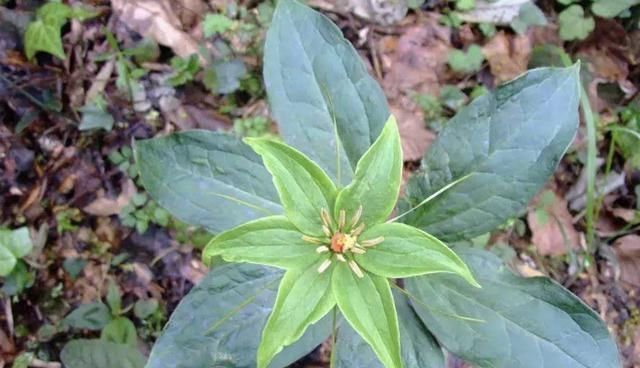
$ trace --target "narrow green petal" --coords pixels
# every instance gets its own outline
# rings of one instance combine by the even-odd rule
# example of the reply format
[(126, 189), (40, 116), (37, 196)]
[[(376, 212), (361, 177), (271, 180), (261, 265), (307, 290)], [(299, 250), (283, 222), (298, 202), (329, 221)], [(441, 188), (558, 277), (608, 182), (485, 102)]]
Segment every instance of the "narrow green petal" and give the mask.
[(306, 242), (302, 238), (303, 234), (289, 221), (283, 216), (270, 216), (249, 222), (218, 235), (209, 242), (203, 252), (203, 261), (208, 265), (213, 257), (220, 256), (225, 260), (231, 262), (246, 262), (273, 266), (287, 269), (289, 268), (306, 266), (318, 260), (319, 256), (315, 251), (316, 245)]
[(337, 193), (337, 189), (331, 180), (321, 168), (300, 152), (289, 146), (272, 140), (261, 138), (246, 138), (245, 142), (253, 148), (262, 158), (266, 167), (273, 177), (273, 181), (277, 189), (287, 217), (300, 231), (308, 235), (322, 235), (322, 221), (320, 215), (322, 209), (330, 210), (333, 206)]
[(323, 317), (334, 307), (336, 303), (331, 290), (331, 272), (318, 273), (316, 265), (304, 269), (288, 270), (281, 281), (273, 310), (263, 331), (262, 338), (258, 351), (257, 362), (258, 368), (267, 367), (275, 355), (279, 353), (282, 349), (298, 340), (304, 333), (308, 326), (318, 321)]
[(480, 286), (467, 266), (448, 246), (433, 236), (416, 228), (401, 223), (390, 223), (377, 225), (365, 231), (360, 238), (363, 243), (368, 239), (385, 238), (380, 244), (366, 248), (366, 253), (355, 257), (356, 261), (367, 270), (378, 275), (390, 278), (401, 278), (436, 273), (452, 273), (457, 274), (476, 287)]
[(336, 202), (335, 211), (337, 216), (339, 211), (344, 209), (349, 217), (354, 214), (361, 205), (363, 206), (362, 222), (368, 225), (372, 225), (382, 222), (388, 218), (394, 208), (399, 193), (402, 175), (403, 160), (399, 133), (395, 118), (391, 115), (377, 139), (358, 162), (353, 182), (339, 192)]
[(360, 278), (353, 273), (347, 264), (340, 263), (335, 266), (332, 277), (332, 289), (339, 308), (348, 322), (372, 348), (382, 363), (388, 368), (403, 368), (401, 354), (398, 321), (394, 302), (391, 292), (388, 279), (365, 272), (364, 277)]

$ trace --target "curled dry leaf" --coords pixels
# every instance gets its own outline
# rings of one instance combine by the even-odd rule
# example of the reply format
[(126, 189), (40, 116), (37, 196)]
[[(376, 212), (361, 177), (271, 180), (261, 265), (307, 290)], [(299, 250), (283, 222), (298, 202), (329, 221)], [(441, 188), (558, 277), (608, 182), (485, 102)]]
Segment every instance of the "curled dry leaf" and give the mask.
[(450, 29), (439, 24), (438, 19), (432, 16), (426, 16), (424, 23), (410, 28), (399, 38), (393, 48), (389, 47), (390, 39), (383, 40), (384, 44), (380, 48), (384, 53), (383, 66), (386, 73), (383, 82), (384, 88), (389, 98), (393, 99), (401, 93), (412, 91), (437, 95), (441, 84), (441, 79), (444, 79), (447, 68), (447, 63), (450, 47)]
[(636, 287), (640, 287), (640, 236), (636, 235), (628, 235), (616, 240), (614, 244), (613, 249), (618, 259), (620, 271), (620, 279), (624, 282), (628, 283)]
[(492, 74), (495, 76), (497, 82), (500, 83), (510, 80), (525, 72), (527, 69), (532, 49), (530, 41), (528, 37), (524, 35), (518, 35), (512, 36), (508, 35), (502, 30), (483, 47), (483, 52), (489, 63)]
[(83, 211), (91, 215), (98, 216), (110, 216), (119, 214), (122, 210), (130, 201), (133, 196), (136, 192), (135, 185), (131, 179), (126, 179), (123, 184), (121, 194), (116, 198), (99, 197), (95, 200), (83, 208)]
[(405, 161), (415, 161), (421, 159), (426, 150), (435, 138), (434, 133), (426, 129), (423, 112), (414, 104), (410, 103), (406, 97), (401, 97), (397, 103), (392, 103), (390, 107), (391, 112), (395, 116), (397, 121), (402, 143), (403, 157)]
[[(557, 256), (565, 254), (570, 249), (579, 247), (579, 235), (573, 226), (572, 217), (567, 208), (567, 201), (551, 191), (548, 191), (534, 199), (533, 204), (527, 215), (527, 220), (532, 233), (532, 242), (540, 255), (548, 256)], [(542, 201), (546, 193), (553, 194), (552, 200)]]
[(183, 31), (181, 22), (175, 14), (173, 9), (169, 0), (111, 0), (112, 8), (114, 12), (123, 23), (142, 35), (153, 39), (157, 42), (172, 49), (176, 55), (183, 57), (187, 57), (198, 52), (198, 44), (189, 34)]

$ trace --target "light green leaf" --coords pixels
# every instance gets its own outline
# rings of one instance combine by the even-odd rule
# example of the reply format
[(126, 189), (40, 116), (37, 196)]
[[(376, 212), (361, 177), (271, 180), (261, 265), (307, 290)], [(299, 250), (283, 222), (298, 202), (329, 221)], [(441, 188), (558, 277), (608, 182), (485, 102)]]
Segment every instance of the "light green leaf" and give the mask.
[(446, 349), (481, 368), (620, 368), (617, 348), (605, 325), (595, 313), (574, 295), (551, 279), (543, 277), (525, 278), (516, 276), (505, 267), (497, 257), (483, 250), (467, 248), (458, 251), (461, 257), (470, 267), (482, 285), (482, 289), (474, 288), (456, 277), (444, 274), (405, 279), (406, 289), (421, 303), (414, 303), (414, 308), (424, 323)]
[(585, 16), (584, 9), (579, 5), (575, 4), (570, 6), (561, 12), (558, 17), (558, 21), (560, 28), (559, 34), (562, 40), (584, 40), (595, 28), (595, 20), (591, 17)]
[(161, 205), (179, 219), (190, 224), (204, 227), (214, 233), (229, 229), (251, 220), (270, 215), (276, 215), (282, 212), (277, 193), (271, 182), (271, 175), (264, 167), (259, 156), (237, 138), (228, 134), (203, 131), (190, 131), (170, 135), (170, 136), (137, 142), (135, 146), (135, 155), (142, 181), (148, 193)]
[(317, 273), (317, 267), (307, 267), (300, 269), (287, 271), (281, 281), (273, 310), (263, 331), (261, 343), (258, 350), (257, 367), (262, 368), (267, 367), (275, 355), (280, 352), (282, 348), (296, 342), (304, 333), (308, 326), (319, 321), (323, 317), (334, 307), (336, 303), (331, 291), (331, 272)]
[[(405, 368), (445, 368), (444, 356), (441, 348), (419, 319), (411, 307), (406, 297), (398, 292), (393, 292), (399, 321), (402, 356)], [(384, 367), (371, 348), (353, 328), (344, 322), (339, 326), (335, 344), (332, 351), (336, 368), (351, 368), (355, 367), (378, 368)]]
[(287, 217), (303, 234), (318, 236), (324, 235), (322, 229), (323, 224), (320, 214), (323, 209), (328, 211), (333, 208), (336, 195), (336, 188), (332, 181), (319, 166), (310, 160), (300, 152), (284, 144), (272, 140), (261, 138), (245, 138), (245, 140), (262, 158), (266, 167), (271, 173)]
[(603, 17), (608, 18), (612, 18), (627, 10), (633, 6), (640, 4), (640, 0), (595, 0), (591, 8), (594, 14)]
[(547, 20), (545, 15), (539, 7), (533, 2), (527, 2), (522, 5), (519, 10), (518, 16), (511, 21), (511, 26), (513, 30), (520, 34), (524, 34), (530, 26), (543, 26), (547, 24)]
[(370, 75), (357, 52), (343, 36), (339, 28), (323, 15), (294, 0), (280, 0), (278, 4), (266, 38), (264, 64), (264, 78), (273, 114), (285, 141), (301, 151), (320, 165), (339, 186), (350, 181), (358, 161), (378, 136), (389, 116), (389, 111), (382, 89)]
[(97, 129), (102, 129), (106, 131), (111, 131), (115, 122), (113, 116), (107, 111), (105, 107), (93, 102), (90, 102), (79, 109), (82, 114), (82, 119), (78, 127), (79, 131), (83, 131)]
[(121, 317), (114, 319), (105, 326), (101, 333), (100, 338), (105, 341), (121, 344), (129, 345), (135, 347), (137, 343), (137, 334), (135, 326), (132, 321), (125, 317)]
[(59, 29), (66, 23), (73, 13), (72, 8), (67, 5), (60, 2), (50, 1), (39, 7), (35, 15), (40, 19), (46, 24)]
[(451, 51), (448, 57), (448, 63), (453, 71), (461, 73), (473, 73), (480, 70), (485, 59), (482, 49), (479, 45), (474, 44), (470, 46), (466, 52), (462, 50), (455, 49)]
[(355, 254), (355, 261), (370, 272), (389, 278), (400, 278), (439, 273), (453, 273), (468, 281), (471, 285), (479, 286), (468, 268), (460, 258), (440, 240), (414, 227), (398, 223), (378, 224), (361, 235), (362, 240), (385, 237), (381, 243), (367, 249), (366, 253), (361, 255)]
[(202, 23), (202, 29), (205, 37), (210, 37), (218, 33), (223, 33), (231, 29), (234, 25), (234, 21), (223, 14), (215, 14), (211, 13), (206, 15)]
[(545, 183), (575, 136), (578, 123), (578, 110), (579, 88), (578, 75), (579, 67), (569, 68), (544, 68), (533, 70), (515, 80), (500, 87), (491, 94), (483, 95), (462, 110), (447, 123), (425, 156), (420, 168), (409, 181), (405, 196), (408, 200), (401, 212), (420, 203), (425, 199), (450, 183), (469, 175), (467, 179), (463, 180), (403, 218), (403, 222), (417, 227), (446, 242), (469, 239), (486, 233), (523, 211), (529, 201)]
[(249, 222), (219, 235), (211, 240), (203, 252), (203, 257), (205, 264), (210, 264), (213, 257), (220, 256), (225, 260), (231, 262), (245, 262), (268, 265), (287, 269), (290, 268), (307, 266), (317, 260), (319, 256), (316, 252), (314, 245), (304, 241), (300, 232), (285, 216), (271, 216)]
[(33, 59), (37, 51), (44, 51), (60, 58), (64, 60), (66, 57), (63, 47), (61, 37), (61, 32), (60, 28), (46, 23), (41, 20), (37, 20), (30, 23), (26, 30), (24, 37), (25, 54), (29, 60)]
[(96, 303), (84, 304), (80, 306), (64, 318), (64, 323), (72, 328), (92, 330), (100, 330), (106, 326), (112, 319), (112, 317), (108, 307), (103, 302), (94, 302)]
[(339, 192), (335, 207), (335, 215), (337, 219), (339, 210), (345, 210), (348, 217), (352, 217), (361, 205), (363, 208), (361, 221), (366, 224), (373, 225), (384, 221), (391, 213), (396, 203), (402, 178), (403, 160), (399, 133), (395, 118), (391, 116), (378, 138), (358, 162), (353, 182)]
[[(227, 264), (213, 269), (180, 303), (151, 352), (147, 368), (195, 368), (224, 366), (245, 368), (256, 367), (257, 350), (261, 339), (261, 334), (275, 301), (277, 288), (283, 274), (282, 270), (250, 264)], [(318, 346), (330, 335), (332, 328), (332, 318), (324, 318), (318, 322), (308, 327), (301, 339), (286, 348), (276, 356), (270, 367), (274, 368), (287, 366), (304, 356)]]
[(33, 248), (33, 244), (27, 227), (22, 227), (15, 229), (0, 229), (0, 276), (3, 277), (9, 275), (16, 265), (18, 260), (19, 259), (29, 254)]
[(334, 268), (332, 278), (332, 289), (339, 307), (345, 318), (350, 324), (372, 348), (380, 360), (388, 368), (403, 368), (400, 346), (399, 330), (396, 310), (389, 284), (385, 278), (367, 273), (361, 278), (355, 275), (346, 263), (338, 263)]
[(130, 346), (121, 344), (117, 344), (101, 340), (73, 340), (65, 345), (60, 356), (62, 362), (65, 368), (116, 368), (144, 368), (146, 358), (136, 349)]

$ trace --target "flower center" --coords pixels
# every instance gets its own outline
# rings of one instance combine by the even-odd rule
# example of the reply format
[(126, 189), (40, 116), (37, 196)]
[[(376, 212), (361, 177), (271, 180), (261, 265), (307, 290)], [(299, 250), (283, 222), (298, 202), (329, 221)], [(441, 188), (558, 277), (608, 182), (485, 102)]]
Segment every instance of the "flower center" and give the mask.
[(382, 242), (385, 238), (381, 237), (359, 242), (358, 237), (364, 231), (365, 223), (359, 223), (362, 215), (363, 208), (360, 206), (347, 225), (346, 220), (346, 210), (340, 210), (338, 220), (335, 226), (328, 211), (324, 208), (321, 212), (322, 226), (326, 238), (319, 238), (303, 236), (303, 240), (320, 246), (316, 248), (316, 253), (330, 253), (328, 258), (321, 264), (317, 271), (321, 273), (328, 269), (334, 258), (341, 262), (347, 262), (352, 271), (359, 277), (364, 277), (362, 271), (353, 258), (353, 254), (362, 254), (366, 253), (366, 248), (374, 246)]

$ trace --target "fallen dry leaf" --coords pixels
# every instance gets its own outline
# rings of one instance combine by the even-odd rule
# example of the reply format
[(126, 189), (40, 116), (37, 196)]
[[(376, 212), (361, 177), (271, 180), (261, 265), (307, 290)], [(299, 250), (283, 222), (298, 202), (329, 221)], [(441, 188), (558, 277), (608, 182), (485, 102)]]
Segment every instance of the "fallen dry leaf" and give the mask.
[(624, 282), (631, 284), (637, 287), (640, 287), (640, 236), (636, 235), (627, 235), (616, 240), (614, 244), (613, 249), (618, 259), (620, 270), (620, 279)]
[(540, 195), (534, 199), (533, 204), (527, 215), (527, 220), (532, 233), (532, 242), (540, 255), (544, 255), (557, 256), (565, 254), (570, 249), (579, 247), (579, 236), (572, 223), (572, 217), (567, 208), (567, 201), (551, 191), (547, 191), (543, 193), (552, 193), (553, 199), (542, 204), (541, 199), (544, 195)]
[(411, 161), (420, 160), (428, 147), (433, 141), (435, 137), (434, 133), (428, 130), (425, 125), (423, 113), (415, 104), (411, 104), (406, 97), (401, 97), (398, 102), (391, 104), (390, 109), (397, 121), (400, 133), (402, 143), (403, 157), (405, 161)]
[(524, 35), (507, 35), (503, 30), (497, 34), (483, 47), (483, 51), (489, 63), (492, 74), (495, 76), (497, 82), (500, 83), (510, 80), (525, 72), (527, 69), (532, 48), (528, 37)]
[(95, 200), (83, 208), (83, 211), (94, 216), (110, 216), (119, 214), (126, 205), (130, 202), (131, 198), (135, 195), (136, 191), (135, 185), (131, 179), (126, 179), (123, 184), (121, 194), (116, 198), (100, 197)]
[(176, 16), (169, 0), (111, 0), (112, 8), (114, 12), (124, 24), (142, 35), (153, 39), (157, 42), (172, 49), (177, 56), (186, 57), (198, 53), (198, 43), (187, 33), (183, 31), (183, 27), (178, 17)]
[[(432, 16), (426, 16), (423, 23), (407, 29), (402, 36), (398, 39), (394, 49), (387, 51), (391, 53), (385, 53), (385, 44), (379, 46), (383, 54), (383, 67), (385, 74), (383, 82), (384, 88), (389, 98), (396, 98), (399, 94), (413, 91), (437, 95), (447, 70), (447, 60), (451, 46), (450, 41), (450, 29), (439, 24), (437, 18)], [(387, 45), (393, 43), (383, 39)]]

